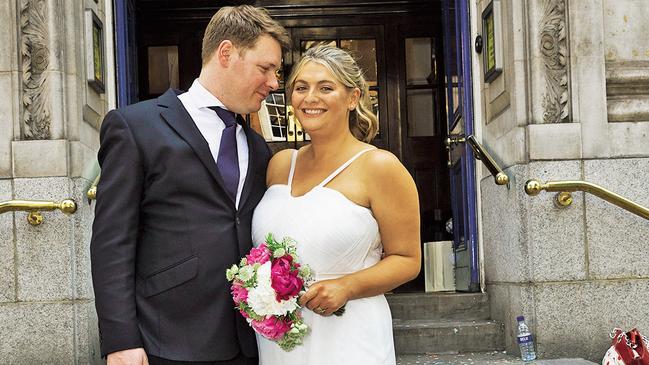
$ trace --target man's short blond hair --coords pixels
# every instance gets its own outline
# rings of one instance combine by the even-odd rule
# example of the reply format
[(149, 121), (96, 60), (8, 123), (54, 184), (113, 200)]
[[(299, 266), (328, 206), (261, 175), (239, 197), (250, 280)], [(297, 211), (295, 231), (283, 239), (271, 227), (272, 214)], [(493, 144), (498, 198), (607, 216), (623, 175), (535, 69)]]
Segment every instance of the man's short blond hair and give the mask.
[(280, 45), (283, 52), (289, 50), (291, 45), (291, 41), (287, 31), (284, 27), (270, 17), (267, 9), (246, 5), (233, 7), (230, 6), (221, 8), (211, 19), (207, 27), (203, 38), (202, 47), (202, 64), (205, 65), (209, 60), (222, 41), (229, 40), (238, 48), (244, 52), (248, 49), (253, 48), (259, 37), (264, 35), (268, 35), (275, 39)]

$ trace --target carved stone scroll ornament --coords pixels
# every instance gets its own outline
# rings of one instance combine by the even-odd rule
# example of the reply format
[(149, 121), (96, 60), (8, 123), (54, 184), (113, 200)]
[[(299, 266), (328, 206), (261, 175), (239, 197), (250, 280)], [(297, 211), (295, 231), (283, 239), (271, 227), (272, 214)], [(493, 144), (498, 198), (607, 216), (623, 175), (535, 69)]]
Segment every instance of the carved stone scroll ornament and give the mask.
[(50, 131), (51, 113), (49, 106), (49, 92), (46, 81), (47, 75), (46, 71), (49, 64), (49, 51), (47, 43), (46, 6), (45, 0), (21, 0), (20, 17), (20, 22), (22, 37), (21, 43), (23, 95), (22, 102), (24, 108), (23, 115), (23, 138), (28, 140), (49, 139), (51, 135)]
[(567, 29), (566, 22), (565, 0), (546, 0), (543, 15), (540, 22), (540, 49), (544, 66), (546, 85), (546, 93), (542, 96), (543, 118), (544, 123), (557, 123), (568, 122), (570, 109), (569, 101), (568, 50), (566, 34)]

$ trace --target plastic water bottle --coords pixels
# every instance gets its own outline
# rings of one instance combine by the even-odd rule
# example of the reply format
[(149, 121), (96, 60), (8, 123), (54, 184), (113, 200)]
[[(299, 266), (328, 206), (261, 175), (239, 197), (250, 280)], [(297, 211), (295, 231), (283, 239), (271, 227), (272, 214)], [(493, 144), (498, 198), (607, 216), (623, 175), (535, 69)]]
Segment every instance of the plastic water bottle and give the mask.
[(518, 329), (517, 342), (518, 342), (521, 354), (521, 359), (524, 361), (531, 361), (537, 358), (534, 350), (534, 346), (533, 339), (528, 327), (525, 322), (524, 316), (517, 316), (518, 325)]

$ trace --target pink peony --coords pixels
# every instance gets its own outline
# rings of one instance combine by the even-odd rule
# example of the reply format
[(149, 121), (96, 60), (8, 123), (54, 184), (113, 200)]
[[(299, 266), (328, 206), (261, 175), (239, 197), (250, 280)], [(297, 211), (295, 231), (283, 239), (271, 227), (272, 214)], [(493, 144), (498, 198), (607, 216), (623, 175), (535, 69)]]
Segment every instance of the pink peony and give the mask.
[(271, 256), (271, 252), (267, 247), (265, 243), (264, 243), (259, 246), (255, 248), (252, 248), (250, 252), (246, 257), (248, 264), (258, 263), (263, 265), (265, 263), (270, 260)]
[(291, 321), (287, 318), (282, 319), (272, 316), (260, 321), (253, 320), (251, 323), (252, 326), (255, 331), (263, 336), (272, 340), (276, 340), (282, 337), (285, 333), (289, 331), (291, 326)]
[(246, 301), (248, 298), (248, 290), (244, 287), (242, 282), (237, 280), (232, 283), (231, 290), (232, 297), (235, 304), (238, 305), (243, 301)]
[(290, 298), (298, 295), (304, 284), (303, 280), (298, 276), (299, 272), (297, 269), (291, 269), (293, 258), (289, 255), (285, 255), (273, 261), (271, 267), (271, 287), (276, 291), (276, 298), (278, 301), (290, 299)]

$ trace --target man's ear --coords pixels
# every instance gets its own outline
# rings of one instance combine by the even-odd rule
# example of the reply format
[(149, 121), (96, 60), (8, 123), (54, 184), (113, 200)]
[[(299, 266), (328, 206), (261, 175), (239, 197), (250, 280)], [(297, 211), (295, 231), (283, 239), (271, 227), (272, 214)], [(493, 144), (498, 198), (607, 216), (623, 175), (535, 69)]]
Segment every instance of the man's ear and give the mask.
[(228, 67), (230, 63), (232, 56), (235, 51), (234, 46), (230, 40), (223, 40), (219, 45), (216, 50), (214, 56), (222, 67)]

